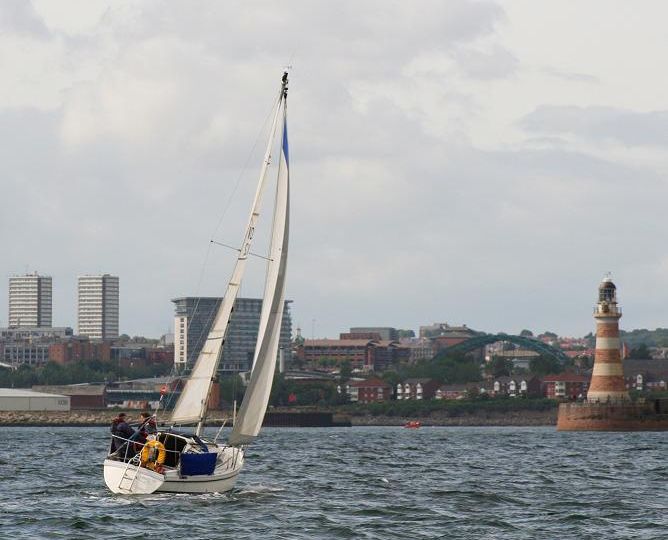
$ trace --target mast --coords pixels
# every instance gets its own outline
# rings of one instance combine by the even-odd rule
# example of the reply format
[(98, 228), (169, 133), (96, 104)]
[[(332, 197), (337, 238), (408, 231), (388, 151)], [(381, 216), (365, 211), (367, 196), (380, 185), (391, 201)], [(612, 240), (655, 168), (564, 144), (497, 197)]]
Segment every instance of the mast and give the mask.
[(265, 185), (267, 170), (271, 162), (271, 151), (278, 124), (282, 105), (284, 105), (287, 92), (287, 73), (283, 74), (279, 96), (253, 202), (238, 257), (224, 296), (219, 307), (210, 331), (196, 362), (190, 377), (187, 381), (172, 414), (172, 423), (184, 423), (197, 422), (196, 434), (201, 434), (208, 406), (208, 400), (212, 385), (219, 363), (235, 301), (240, 288), (260, 212), (261, 200)]
[(273, 222), (262, 309), (251, 378), (231, 433), (229, 439), (229, 444), (238, 446), (248, 443), (259, 433), (266, 410), (271, 390), (276, 364), (285, 300), (285, 282), (287, 262), (289, 231), (289, 154), (287, 130), (287, 72), (284, 76), (284, 99), (282, 144), (276, 190)]

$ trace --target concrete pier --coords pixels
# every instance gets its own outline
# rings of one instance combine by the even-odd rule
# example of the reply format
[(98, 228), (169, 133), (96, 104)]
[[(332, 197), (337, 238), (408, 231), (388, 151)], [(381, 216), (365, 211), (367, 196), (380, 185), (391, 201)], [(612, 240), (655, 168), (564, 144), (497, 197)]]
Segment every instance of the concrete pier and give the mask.
[(577, 403), (562, 403), (559, 407), (557, 423), (557, 430), (562, 431), (663, 431), (668, 430), (668, 399), (661, 399), (644, 402), (627, 402), (593, 403), (589, 402)]

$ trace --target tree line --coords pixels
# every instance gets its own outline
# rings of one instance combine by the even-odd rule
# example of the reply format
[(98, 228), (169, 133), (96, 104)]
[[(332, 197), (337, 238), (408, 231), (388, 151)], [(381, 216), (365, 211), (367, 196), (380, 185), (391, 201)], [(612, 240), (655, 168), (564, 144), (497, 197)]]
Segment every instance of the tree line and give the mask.
[(123, 367), (114, 362), (96, 361), (86, 361), (63, 365), (51, 362), (35, 367), (23, 364), (16, 369), (0, 369), (0, 387), (11, 388), (29, 388), (35, 385), (63, 385), (83, 383), (103, 383), (126, 379), (146, 378), (164, 375), (170, 372), (170, 367), (163, 364), (155, 364), (143, 367)]

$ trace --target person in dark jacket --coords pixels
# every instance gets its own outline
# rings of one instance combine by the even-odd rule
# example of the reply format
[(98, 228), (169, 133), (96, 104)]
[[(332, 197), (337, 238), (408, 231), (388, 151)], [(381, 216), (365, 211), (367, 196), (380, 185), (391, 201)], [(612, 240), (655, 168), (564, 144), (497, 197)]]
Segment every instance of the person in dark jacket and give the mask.
[(157, 426), (154, 416), (147, 412), (142, 412), (140, 415), (140, 423), (137, 429), (137, 431), (133, 438), (134, 442), (134, 448), (135, 452), (141, 452), (147, 441), (147, 437), (150, 435), (155, 435), (157, 432)]
[(127, 443), (127, 439), (131, 439), (135, 435), (135, 430), (129, 426), (126, 420), (127, 415), (124, 413), (120, 413), (113, 421), (110, 429), (112, 434), (112, 440), (111, 453), (117, 452), (117, 455), (126, 457), (128, 447)]

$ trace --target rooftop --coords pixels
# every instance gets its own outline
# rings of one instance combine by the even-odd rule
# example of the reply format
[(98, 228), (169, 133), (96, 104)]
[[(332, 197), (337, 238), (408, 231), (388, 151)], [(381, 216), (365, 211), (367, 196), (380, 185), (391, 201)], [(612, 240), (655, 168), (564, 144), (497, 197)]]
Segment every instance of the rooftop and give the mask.
[(555, 374), (547, 375), (543, 378), (543, 382), (589, 382), (590, 378), (586, 376), (572, 373), (562, 373), (560, 374)]
[(55, 394), (72, 395), (82, 396), (83, 395), (104, 395), (105, 391), (105, 386), (100, 384), (89, 384), (85, 385), (79, 384), (73, 385), (33, 385), (32, 390), (34, 392)]
[(349, 386), (354, 387), (385, 387), (390, 388), (389, 384), (383, 380), (378, 378), (374, 378), (361, 381), (356, 381), (349, 383)]
[(363, 347), (368, 345), (373, 340), (365, 339), (352, 339), (348, 340), (330, 339), (315, 339), (313, 340), (307, 339), (303, 341), (305, 347)]
[(32, 398), (41, 397), (58, 397), (63, 398), (68, 397), (61, 394), (52, 394), (41, 392), (37, 392), (30, 390), (26, 389), (6, 388), (0, 388), (0, 397)]

